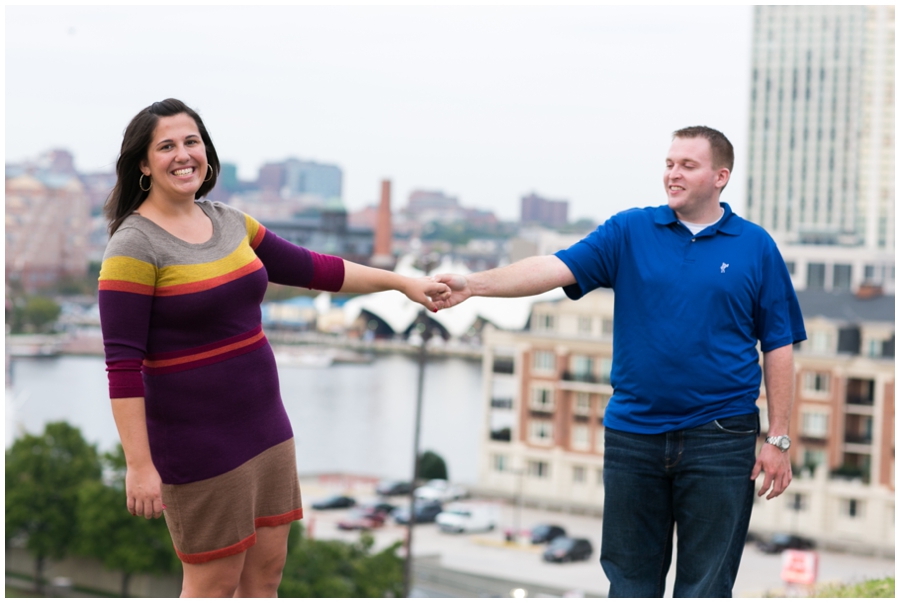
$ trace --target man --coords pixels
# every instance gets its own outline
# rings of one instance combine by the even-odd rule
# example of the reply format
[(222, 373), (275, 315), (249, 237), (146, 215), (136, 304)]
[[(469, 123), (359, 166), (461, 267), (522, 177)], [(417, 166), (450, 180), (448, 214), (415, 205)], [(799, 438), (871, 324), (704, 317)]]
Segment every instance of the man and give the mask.
[[(614, 355), (611, 377), (614, 393), (605, 412), (604, 507), (601, 564), (610, 582), (610, 597), (662, 597), (672, 554), (674, 526), (679, 540), (674, 596), (730, 597), (745, 541), (750, 516), (754, 481), (761, 472), (766, 476), (758, 495), (771, 499), (781, 494), (791, 481), (788, 430), (794, 383), (792, 344), (806, 340), (800, 309), (784, 263), (771, 237), (761, 228), (740, 218), (719, 198), (733, 167), (733, 147), (722, 133), (702, 125), (675, 131), (663, 177), (668, 206), (630, 210), (617, 214), (577, 244), (550, 256), (531, 257), (499, 269), (468, 275), (439, 275), (434, 278), (451, 286), (452, 294), (437, 306), (446, 309), (472, 296), (513, 297), (535, 295), (560, 286), (573, 300), (600, 286), (615, 290)], [(757, 401), (761, 379), (757, 343), (763, 354), (769, 421), (768, 438), (756, 456), (756, 438), (759, 433)]]

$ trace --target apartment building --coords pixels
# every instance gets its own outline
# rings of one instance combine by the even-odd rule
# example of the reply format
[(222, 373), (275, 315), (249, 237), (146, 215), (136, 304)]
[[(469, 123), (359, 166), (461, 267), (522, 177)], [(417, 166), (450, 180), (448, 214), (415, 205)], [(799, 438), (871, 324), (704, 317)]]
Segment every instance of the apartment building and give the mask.
[[(894, 298), (864, 289), (859, 294), (818, 291), (798, 291), (809, 339), (795, 348), (796, 394), (790, 433), (794, 443), (790, 452), (797, 474), (788, 496), (755, 505), (753, 529), (760, 531), (798, 530), (835, 546), (883, 551), (893, 550), (893, 529), (886, 533), (887, 524), (893, 525), (894, 459)], [(598, 512), (602, 510), (603, 414), (612, 392), (609, 377), (612, 364), (613, 293), (608, 290), (596, 290), (575, 303), (569, 299), (534, 304), (528, 329), (520, 332), (485, 330), (484, 391), (487, 428), (480, 457), (479, 486), (507, 496), (521, 496), (540, 504)], [(759, 401), (764, 437), (768, 423), (764, 386)]]
[(5, 180), (6, 207), (5, 220), (5, 265), (7, 282), (17, 281), (28, 294), (53, 285), (60, 278), (66, 276), (80, 277), (87, 273), (89, 241), (91, 232), (90, 213), (90, 199), (85, 187), (77, 177), (63, 174), (43, 173), (37, 176), (25, 173)]

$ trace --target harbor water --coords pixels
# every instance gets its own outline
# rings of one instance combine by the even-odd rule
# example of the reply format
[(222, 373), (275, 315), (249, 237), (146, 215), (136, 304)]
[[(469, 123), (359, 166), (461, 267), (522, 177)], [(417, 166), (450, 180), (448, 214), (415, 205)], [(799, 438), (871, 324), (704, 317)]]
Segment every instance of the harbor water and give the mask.
[[(279, 366), (282, 397), (295, 434), (298, 470), (301, 475), (336, 473), (407, 480), (412, 474), (414, 426), (418, 369), (416, 358), (397, 354), (378, 356), (369, 364), (336, 364), (329, 366)], [(80, 429), (85, 438), (103, 451), (110, 450), (119, 441), (109, 402), (104, 360), (96, 356), (62, 356), (50, 358), (15, 358), (11, 362), (6, 398), (6, 445), (8, 449), (18, 432), (40, 433), (47, 422), (66, 421)], [(452, 481), (473, 485), (477, 478), (478, 449), (484, 424), (481, 361), (445, 357), (430, 359), (426, 368), (423, 397), (420, 450), (431, 450), (444, 457)]]

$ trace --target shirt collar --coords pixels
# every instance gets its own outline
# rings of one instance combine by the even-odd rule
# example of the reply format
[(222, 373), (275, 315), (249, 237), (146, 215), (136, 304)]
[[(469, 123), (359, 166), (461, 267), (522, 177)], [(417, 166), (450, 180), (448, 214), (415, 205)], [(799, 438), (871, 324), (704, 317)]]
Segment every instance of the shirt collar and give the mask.
[[(735, 214), (727, 203), (722, 202), (720, 205), (724, 210), (724, 214), (720, 220), (710, 227), (714, 233), (719, 232), (730, 235), (739, 235), (743, 229), (742, 220)], [(674, 211), (667, 205), (657, 207), (655, 214), (655, 224), (662, 225), (668, 226), (679, 221)]]

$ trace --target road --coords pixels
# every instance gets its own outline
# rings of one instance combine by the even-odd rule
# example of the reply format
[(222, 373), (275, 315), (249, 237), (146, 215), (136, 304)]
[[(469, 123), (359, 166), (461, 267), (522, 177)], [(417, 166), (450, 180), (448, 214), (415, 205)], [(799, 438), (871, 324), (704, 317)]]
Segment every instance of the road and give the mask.
[[(541, 558), (541, 547), (526, 545), (517, 547), (504, 544), (503, 529), (515, 527), (517, 510), (514, 505), (498, 502), (500, 510), (500, 526), (490, 533), (458, 535), (441, 533), (434, 524), (416, 526), (413, 541), (414, 556), (440, 555), (441, 566), (465, 572), (541, 584), (578, 592), (606, 595), (609, 584), (599, 564), (600, 535), (602, 522), (601, 518), (527, 508), (521, 509), (521, 526), (526, 529), (541, 522), (562, 525), (569, 534), (590, 539), (596, 549), (590, 561), (558, 565), (544, 562)], [(359, 534), (337, 530), (336, 523), (347, 511), (313, 511), (309, 503), (333, 493), (347, 493), (364, 502), (377, 499), (370, 484), (360, 484), (354, 489), (342, 490), (305, 479), (301, 484), (307, 512), (304, 522), (315, 538), (354, 541)], [(784, 583), (780, 580), (781, 555), (764, 555), (751, 544), (746, 547), (734, 590), (734, 597), (780, 596), (784, 594)], [(835, 582), (854, 583), (867, 579), (894, 576), (894, 560), (819, 550), (819, 583)], [(385, 527), (373, 531), (377, 549), (405, 539), (406, 528), (389, 522)], [(675, 558), (667, 580), (667, 597), (673, 594)], [(391, 499), (396, 505), (405, 502), (404, 496)]]

